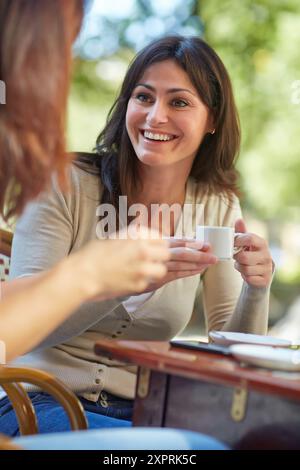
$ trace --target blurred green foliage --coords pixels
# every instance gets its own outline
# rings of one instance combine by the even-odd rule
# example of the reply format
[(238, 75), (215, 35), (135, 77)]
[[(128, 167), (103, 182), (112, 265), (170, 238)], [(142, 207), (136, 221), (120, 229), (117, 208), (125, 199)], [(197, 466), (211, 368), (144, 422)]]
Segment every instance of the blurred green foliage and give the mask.
[[(120, 75), (117, 80), (105, 80), (108, 63), (105, 61), (85, 61), (81, 59), (76, 59), (74, 63), (74, 76), (71, 88), (69, 103), (69, 114), (68, 123), (69, 127), (68, 138), (69, 147), (71, 150), (84, 151), (90, 151), (94, 148), (97, 136), (105, 123), (108, 112), (114, 101), (119, 86), (123, 77)], [(110, 60), (123, 64), (125, 70), (129, 61), (133, 55), (133, 51), (122, 50)]]
[(274, 217), (299, 220), (299, 210), (286, 208), (299, 207), (300, 153), (300, 141), (298, 137), (300, 126), (300, 103), (293, 103), (297, 97), (296, 80), (300, 80), (300, 59), (299, 55), (300, 37), (300, 2), (296, 0), (261, 0), (253, 2), (249, 0), (198, 1), (198, 11), (205, 26), (204, 37), (217, 51), (227, 67), (233, 82), (234, 89), (241, 120), (242, 134), (242, 148), (239, 168), (242, 174), (247, 206), (253, 209), (261, 217), (269, 218)]
[(241, 173), (242, 185), (245, 196), (242, 202), (244, 208), (257, 218), (263, 220), (268, 230), (269, 239), (277, 265), (272, 291), (270, 317), (271, 324), (285, 314), (289, 306), (299, 293), (300, 275), (300, 141), (299, 137), (300, 121), (300, 59), (299, 55), (300, 37), (300, 2), (296, 0), (222, 0), (198, 1), (198, 12), (204, 24), (204, 37), (216, 50), (226, 65), (232, 80), (241, 121), (242, 137), (242, 146), (238, 167)]

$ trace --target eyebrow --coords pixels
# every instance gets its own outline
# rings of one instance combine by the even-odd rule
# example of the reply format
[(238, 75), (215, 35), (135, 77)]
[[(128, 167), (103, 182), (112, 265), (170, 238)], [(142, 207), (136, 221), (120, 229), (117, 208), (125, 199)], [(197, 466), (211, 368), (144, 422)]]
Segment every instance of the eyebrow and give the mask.
[[(193, 95), (193, 96), (197, 96), (197, 95), (188, 89), (182, 88), (171, 88), (167, 90), (167, 93), (173, 93), (180, 92), (184, 91), (189, 93)], [(137, 83), (135, 87), (141, 86), (147, 88), (155, 93), (156, 89), (150, 85), (143, 83)]]

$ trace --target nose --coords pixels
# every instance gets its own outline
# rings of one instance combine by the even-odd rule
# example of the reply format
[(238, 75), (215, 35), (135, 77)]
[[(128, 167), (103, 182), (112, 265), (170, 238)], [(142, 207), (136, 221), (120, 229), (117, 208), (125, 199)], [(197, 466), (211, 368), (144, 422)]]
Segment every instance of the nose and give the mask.
[(148, 113), (146, 119), (147, 124), (150, 126), (154, 127), (160, 124), (165, 124), (168, 120), (167, 108), (165, 104), (162, 101), (156, 100), (153, 104), (150, 109), (148, 107)]

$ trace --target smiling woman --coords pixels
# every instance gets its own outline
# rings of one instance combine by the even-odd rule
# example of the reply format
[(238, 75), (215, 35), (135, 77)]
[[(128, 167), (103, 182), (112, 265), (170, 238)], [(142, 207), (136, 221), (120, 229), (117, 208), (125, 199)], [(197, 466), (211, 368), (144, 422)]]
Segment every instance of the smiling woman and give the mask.
[[(0, 106), (0, 216), (6, 218), (20, 214), (26, 204), (47, 188), (55, 171), (60, 191), (67, 186), (67, 169), (71, 159), (65, 150), (65, 116), (72, 57), (72, 45), (79, 31), (84, 8), (83, 0), (46, 0), (38, 2), (34, 0), (0, 0), (0, 80), (6, 84), (6, 104)], [(0, 282), (0, 338), (6, 345), (8, 360), (36, 345), (41, 339), (67, 318), (82, 301), (97, 294), (112, 297), (122, 292), (125, 283), (131, 292), (136, 292), (140, 281), (146, 280), (141, 289), (145, 287), (153, 277), (149, 272), (149, 268), (160, 277), (166, 273), (164, 262), (168, 257), (167, 244), (156, 239), (155, 247), (161, 246), (163, 258), (149, 253), (147, 248), (154, 247), (154, 240), (123, 240), (119, 250), (114, 242), (113, 250), (117, 267), (113, 268), (112, 256), (106, 257), (108, 270), (113, 269), (112, 284), (118, 290), (108, 292), (101, 280), (105, 278), (106, 288), (110, 276), (105, 270), (105, 255), (111, 244), (96, 243), (84, 248), (82, 252), (61, 262), (46, 273), (19, 282)], [(2, 241), (3, 236), (0, 232), (0, 250), (8, 254), (8, 247)], [(121, 273), (120, 255), (122, 251), (125, 256), (123, 267), (126, 272)], [(136, 254), (146, 269), (143, 275), (140, 264), (135, 264)], [(128, 282), (132, 279), (129, 271), (135, 272), (131, 290)], [(73, 267), (80, 264), (81, 279)], [(142, 253), (138, 254), (137, 245), (140, 241)], [(98, 255), (101, 263), (94, 262)], [(20, 309), (25, 315), (20, 318)]]

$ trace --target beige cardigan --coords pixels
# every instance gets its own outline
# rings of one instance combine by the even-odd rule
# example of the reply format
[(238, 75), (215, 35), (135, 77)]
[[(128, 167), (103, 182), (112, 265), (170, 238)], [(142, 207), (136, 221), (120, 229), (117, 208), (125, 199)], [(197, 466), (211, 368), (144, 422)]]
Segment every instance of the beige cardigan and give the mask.
[[(225, 261), (209, 268), (202, 277), (198, 275), (170, 282), (159, 289), (132, 313), (128, 313), (122, 304), (122, 299), (85, 303), (34, 351), (17, 360), (17, 364), (24, 364), (49, 371), (65, 382), (73, 391), (89, 400), (96, 401), (102, 389), (123, 397), (133, 398), (136, 378), (136, 368), (94, 354), (94, 344), (97, 339), (116, 337), (128, 340), (170, 340), (184, 329), (191, 317), (199, 281), (203, 284), (203, 306), (208, 329), (249, 332), (265, 334), (267, 326), (269, 289), (253, 288), (243, 283), (240, 274), (234, 269), (233, 261)], [(86, 172), (84, 168), (73, 166), (71, 170), (71, 191), (67, 194), (63, 194), (54, 180), (52, 191), (28, 206), (17, 226), (14, 238), (11, 265), (11, 278), (31, 275), (47, 269), (69, 254), (79, 249), (90, 240), (96, 238), (97, 215), (96, 210), (100, 200), (102, 190), (99, 176)], [(239, 203), (236, 198), (231, 204), (224, 195), (208, 195), (191, 179), (187, 183), (186, 203), (204, 204), (204, 224), (233, 226), (236, 219), (241, 215)], [(187, 230), (186, 236), (194, 235)]]

